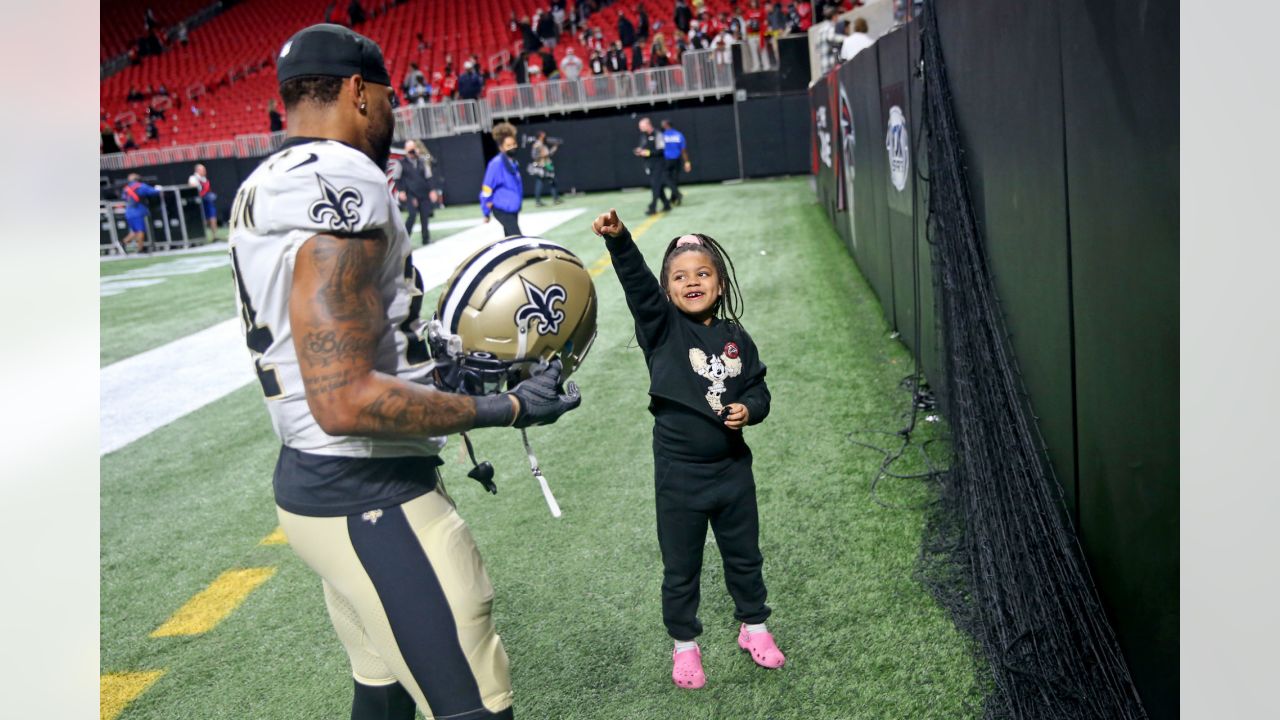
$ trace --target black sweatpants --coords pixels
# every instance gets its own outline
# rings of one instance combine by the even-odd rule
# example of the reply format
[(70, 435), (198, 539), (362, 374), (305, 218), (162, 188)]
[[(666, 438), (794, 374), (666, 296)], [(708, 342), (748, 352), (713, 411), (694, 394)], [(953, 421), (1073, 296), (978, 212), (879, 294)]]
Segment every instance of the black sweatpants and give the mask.
[(673, 159), (666, 159), (663, 166), (664, 176), (664, 184), (671, 188), (670, 201), (674, 203), (681, 199), (682, 195), (679, 190), (679, 174), (682, 170), (683, 162), (680, 157)]
[(523, 234), (518, 224), (518, 213), (511, 213), (494, 208), (491, 211), (492, 216), (502, 225), (505, 236), (519, 235)]
[(708, 522), (712, 529), (723, 560), (726, 586), (735, 604), (735, 618), (741, 623), (763, 623), (772, 611), (765, 603), (767, 593), (762, 574), (762, 557), (759, 547), (759, 523), (751, 457), (704, 463), (681, 462), (665, 457), (655, 450), (655, 483), (658, 536), (664, 568), (661, 592), (664, 623), (671, 637), (679, 641), (689, 641), (701, 634), (702, 625), (697, 616), (700, 599), (700, 579)]
[(663, 211), (671, 210), (670, 201), (666, 196), (664, 190), (665, 182), (663, 169), (660, 164), (651, 162), (647, 164), (652, 195), (648, 210), (652, 212), (656, 211), (657, 202), (661, 201)]
[(424, 246), (430, 242), (429, 225), (429, 218), (433, 211), (433, 205), (428, 195), (409, 195), (406, 203), (408, 215), (406, 222), (407, 233), (411, 238), (417, 218), (421, 215), (422, 226), (421, 231)]

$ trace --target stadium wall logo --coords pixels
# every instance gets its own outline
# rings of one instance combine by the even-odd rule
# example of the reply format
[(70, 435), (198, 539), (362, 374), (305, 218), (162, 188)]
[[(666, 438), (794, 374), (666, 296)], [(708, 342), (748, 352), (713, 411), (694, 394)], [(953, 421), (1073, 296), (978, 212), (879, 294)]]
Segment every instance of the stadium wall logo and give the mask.
[(338, 189), (317, 173), (317, 177), (322, 197), (309, 207), (308, 214), (312, 221), (319, 223), (327, 222), (332, 230), (354, 230), (361, 220), (357, 209), (362, 205), (363, 199), (359, 191), (353, 187)]
[(900, 107), (895, 105), (890, 110), (886, 140), (886, 148), (888, 152), (891, 181), (895, 188), (899, 191), (905, 190), (909, 167), (909, 144), (905, 117)]
[(566, 288), (558, 284), (551, 285), (544, 291), (521, 276), (522, 281), (528, 302), (517, 309), (514, 318), (517, 325), (523, 333), (533, 319), (539, 322), (538, 333), (544, 336), (556, 334), (565, 317), (563, 310), (555, 309), (554, 304), (558, 302), (562, 304), (567, 300)]
[(816, 113), (816, 126), (820, 147), (819, 154), (822, 161), (828, 168), (832, 167), (832, 136), (829, 130), (828, 112), (828, 108), (824, 107), (818, 107)]

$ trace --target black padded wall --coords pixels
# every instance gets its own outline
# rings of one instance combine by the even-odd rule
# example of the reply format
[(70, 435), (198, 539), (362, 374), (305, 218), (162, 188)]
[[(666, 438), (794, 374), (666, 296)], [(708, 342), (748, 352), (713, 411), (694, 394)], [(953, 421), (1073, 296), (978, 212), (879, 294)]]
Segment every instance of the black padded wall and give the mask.
[(885, 216), (888, 222), (892, 284), (894, 325), (904, 343), (914, 351), (916, 313), (915, 252), (913, 246), (914, 207), (913, 200), (914, 149), (911, 142), (913, 127), (909, 104), (907, 40), (905, 27), (882, 37), (871, 50), (877, 51), (880, 86), (880, 128), (878, 149), (883, 149), (889, 179), (885, 188)]
[(856, 245), (855, 257), (880, 301), (887, 321), (895, 326), (892, 262), (886, 189), (888, 185), (888, 165), (884, 144), (885, 128), (882, 121), (878, 54), (869, 48), (841, 67), (840, 76), (847, 83), (846, 90), (853, 108), (855, 135), (854, 216)]
[(967, 160), (974, 203), (1017, 360), (1054, 469), (1065, 494), (1068, 508), (1075, 509), (1076, 499), (1070, 267), (1063, 144), (1063, 119), (1056, 5), (1047, 3), (1019, 3), (1008, 0), (972, 0), (938, 4), (941, 40)]
[[(939, 27), (971, 191), (993, 277), (1033, 411), (1103, 600), (1150, 716), (1177, 717), (1178, 587), (1178, 329), (1178, 168), (1177, 16), (1157, 8), (1092, 0), (1064, 6), (998, 0), (939, 1)], [(930, 381), (941, 382), (941, 356), (927, 233), (927, 181), (916, 118), (920, 118), (919, 37), (914, 24), (895, 30), (829, 76), (849, 96), (855, 130), (850, 212), (837, 210), (835, 175), (819, 164), (818, 195), (877, 295), (888, 320), (917, 353)], [(910, 192), (898, 193), (891, 180), (886, 131), (892, 105), (900, 105), (912, 136)], [(822, 79), (811, 88), (811, 103), (832, 105), (833, 94)]]
[(1178, 14), (1165, 7), (1087, 0), (1061, 5), (1062, 66), (1074, 308), (1080, 528), (1086, 552), (1151, 718), (1178, 716), (1179, 409), (1178, 256), (1179, 165)]

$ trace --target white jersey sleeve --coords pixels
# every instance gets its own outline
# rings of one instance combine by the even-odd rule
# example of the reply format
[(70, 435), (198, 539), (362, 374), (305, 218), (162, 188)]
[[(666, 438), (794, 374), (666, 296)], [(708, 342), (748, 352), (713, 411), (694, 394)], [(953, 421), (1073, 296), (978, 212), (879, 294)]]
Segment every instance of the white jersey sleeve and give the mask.
[[(355, 457), (392, 457), (438, 453), (445, 439), (432, 437), (391, 439), (328, 435), (320, 429), (307, 404), (289, 319), (289, 302), (296, 254), (305, 242), (319, 234), (377, 234), (387, 238), (387, 255), (381, 267), (380, 287), (387, 318), (376, 351), (375, 370), (417, 382), (428, 376), (432, 366), (421, 330), (422, 280), (410, 258), (410, 242), (384, 173), (359, 150), (335, 141), (311, 141), (293, 144), (265, 159), (240, 187), (231, 212), (230, 246), (237, 298), (250, 357), (263, 390), (274, 427), (284, 445), (307, 453)], [(323, 337), (303, 341), (325, 342)]]

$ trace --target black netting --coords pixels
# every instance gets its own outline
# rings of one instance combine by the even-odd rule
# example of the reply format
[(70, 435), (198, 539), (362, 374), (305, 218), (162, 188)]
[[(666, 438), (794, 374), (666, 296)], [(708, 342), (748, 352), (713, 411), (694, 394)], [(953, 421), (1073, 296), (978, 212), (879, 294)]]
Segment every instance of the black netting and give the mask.
[(953, 110), (933, 5), (930, 1), (921, 19), (925, 122), (930, 176), (928, 180), (929, 235), (938, 318), (943, 340), (943, 375), (938, 398), (950, 426), (953, 455), (950, 468), (941, 474), (921, 557), (921, 575), (960, 628), (971, 634), (989, 669), (992, 687), (984, 712), (987, 718), (1116, 719), (1147, 717), (1084, 563), (1079, 543), (1065, 511), (1060, 488), (1043, 453), (1043, 444), (1029, 410), (990, 274), (969, 194), (959, 132)]

